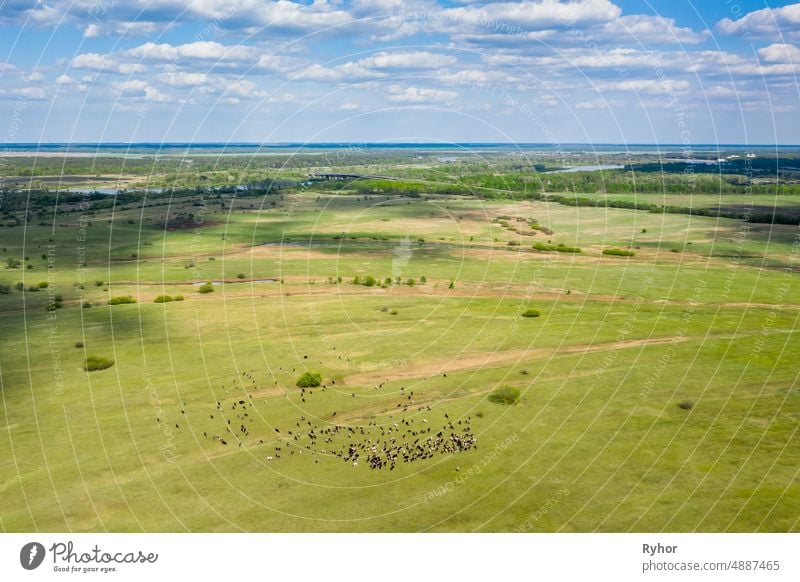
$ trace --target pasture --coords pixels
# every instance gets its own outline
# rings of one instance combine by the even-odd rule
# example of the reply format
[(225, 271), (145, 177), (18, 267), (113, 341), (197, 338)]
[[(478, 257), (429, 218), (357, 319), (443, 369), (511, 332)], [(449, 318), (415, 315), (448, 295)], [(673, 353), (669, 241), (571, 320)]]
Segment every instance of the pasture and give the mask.
[[(17, 268), (0, 268), (0, 370), (0, 528), (4, 531), (616, 531), (797, 531), (800, 527), (800, 406), (798, 320), (798, 226), (743, 223), (732, 219), (571, 206), (539, 201), (491, 201), (462, 196), (347, 195), (310, 189), (255, 198), (189, 196), (142, 201), (94, 211), (90, 205), (62, 206), (48, 218), (0, 228), (0, 259), (19, 259)], [(370, 468), (370, 447), (428, 442), (441, 432), (446, 444), (426, 445), (423, 456)], [(519, 390), (517, 402), (495, 402), (489, 395), (503, 386)], [(321, 387), (297, 387), (304, 372), (320, 373)], [(578, 246), (580, 252), (536, 251), (533, 244)], [(112, 365), (86, 371), (87, 358), (105, 358)], [(607, 248), (631, 249), (631, 257), (603, 255)], [(129, 295), (136, 302), (109, 305), (110, 299)], [(185, 300), (154, 302), (164, 294)], [(376, 285), (353, 284), (372, 276)]]

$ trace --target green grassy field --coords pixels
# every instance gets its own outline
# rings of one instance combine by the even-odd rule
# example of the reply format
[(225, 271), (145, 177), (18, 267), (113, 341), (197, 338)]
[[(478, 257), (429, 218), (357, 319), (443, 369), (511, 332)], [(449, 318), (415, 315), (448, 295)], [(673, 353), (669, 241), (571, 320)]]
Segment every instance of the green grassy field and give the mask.
[[(96, 211), (66, 206), (46, 220), (0, 228), (0, 257), (21, 260), (19, 268), (0, 268), (0, 348), (0, 530), (9, 531), (794, 531), (800, 530), (800, 403), (797, 280), (798, 227), (674, 214), (452, 197), (347, 196), (310, 191), (236, 200), (177, 198)], [(352, 444), (461, 432), (469, 426), (478, 446), (371, 470), (362, 451), (358, 466), (335, 455)], [(501, 386), (517, 387), (522, 397), (513, 406), (490, 402), (489, 393)], [(323, 386), (302, 391), (294, 383), (305, 370), (322, 374)], [(82, 368), (90, 355), (114, 360), (114, 366), (89, 373)], [(535, 251), (536, 243), (578, 246), (581, 253)], [(355, 277), (393, 280), (386, 286), (354, 285)], [(633, 257), (603, 256), (608, 248), (631, 249)], [(107, 305), (110, 298), (128, 294), (136, 304)], [(183, 302), (153, 303), (159, 295), (183, 295)], [(215, 282), (212, 294), (198, 292), (204, 282)], [(527, 308), (541, 311), (540, 318), (521, 317)], [(312, 442), (309, 421), (323, 437)], [(58, 294), (62, 307), (48, 312)], [(531, 220), (551, 231), (533, 230)]]

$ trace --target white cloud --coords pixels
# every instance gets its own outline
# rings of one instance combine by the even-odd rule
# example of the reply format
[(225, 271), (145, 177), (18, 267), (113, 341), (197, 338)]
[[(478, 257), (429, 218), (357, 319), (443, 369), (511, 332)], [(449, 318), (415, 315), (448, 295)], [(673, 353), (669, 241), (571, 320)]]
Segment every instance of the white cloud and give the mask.
[(356, 64), (367, 69), (378, 70), (412, 70), (437, 69), (452, 65), (456, 63), (457, 59), (453, 56), (429, 52), (430, 51), (418, 51), (416, 52), (379, 52), (364, 59), (359, 60)]
[(392, 102), (399, 103), (440, 103), (450, 101), (458, 97), (458, 93), (452, 91), (442, 90), (420, 87), (403, 87), (399, 85), (390, 85), (386, 91), (387, 99)]
[(603, 25), (601, 32), (604, 39), (620, 41), (622, 35), (629, 35), (636, 41), (644, 45), (676, 43), (687, 44), (699, 43), (708, 39), (710, 35), (709, 31), (705, 30), (699, 33), (689, 28), (677, 26), (675, 20), (659, 16), (641, 15), (627, 15), (615, 19)]
[(735, 20), (728, 18), (720, 20), (716, 26), (717, 30), (723, 34), (772, 39), (791, 38), (800, 38), (800, 2), (779, 8), (766, 8), (749, 13)]
[(362, 109), (362, 107), (360, 104), (352, 102), (345, 102), (340, 105), (338, 109), (344, 111), (356, 111)]
[(112, 89), (121, 97), (127, 97), (140, 99), (143, 98), (147, 101), (164, 103), (172, 101), (171, 97), (157, 88), (150, 85), (147, 81), (140, 79), (130, 79), (120, 82), (113, 82), (111, 85)]
[(227, 46), (213, 41), (198, 41), (181, 45), (147, 43), (126, 51), (124, 55), (144, 60), (163, 61), (186, 60), (215, 60), (219, 61), (232, 60), (247, 60), (256, 59), (258, 52), (255, 48), (242, 45)]
[(448, 84), (459, 84), (470, 85), (494, 83), (512, 83), (519, 80), (508, 72), (500, 71), (490, 71), (475, 69), (467, 69), (443, 75), (440, 78), (443, 83)]
[(65, 74), (63, 74), (58, 77), (57, 76), (56, 81), (55, 81), (57, 85), (69, 85), (73, 83), (74, 83), (74, 79), (69, 76)]
[(47, 95), (46, 91), (40, 87), (23, 87), (12, 91), (17, 95), (26, 99), (35, 100), (42, 100), (46, 99)]
[(360, 81), (385, 77), (391, 74), (406, 71), (414, 71), (437, 70), (457, 63), (457, 59), (452, 56), (427, 51), (405, 52), (390, 52), (382, 51), (357, 61), (349, 62), (330, 68), (317, 64), (313, 64), (302, 69), (295, 75), (294, 79), (321, 81)]
[(661, 80), (651, 79), (637, 79), (632, 80), (605, 82), (596, 83), (592, 86), (597, 90), (603, 92), (629, 92), (649, 94), (680, 93), (688, 91), (690, 84), (687, 80), (677, 80), (665, 79)]
[(442, 30), (457, 25), (469, 25), (475, 30), (501, 34), (513, 34), (528, 31), (542, 30), (556, 26), (571, 25), (577, 26), (592, 23), (607, 22), (620, 16), (621, 9), (608, 0), (571, 0), (564, 2), (557, 0), (529, 0), (518, 2), (498, 2), (480, 6), (471, 6), (448, 9), (442, 12)]
[(760, 49), (758, 49), (758, 56), (764, 61), (770, 63), (789, 63), (800, 64), (800, 48), (790, 44), (780, 43), (776, 43)]
[(159, 80), (168, 85), (178, 87), (193, 87), (201, 85), (208, 82), (209, 76), (204, 73), (178, 72), (170, 72), (159, 75)]
[(112, 55), (104, 55), (96, 53), (84, 53), (74, 57), (71, 63), (71, 67), (77, 69), (86, 69), (104, 72), (111, 72), (123, 74), (128, 74), (144, 72), (145, 68), (142, 64), (128, 63), (121, 63)]

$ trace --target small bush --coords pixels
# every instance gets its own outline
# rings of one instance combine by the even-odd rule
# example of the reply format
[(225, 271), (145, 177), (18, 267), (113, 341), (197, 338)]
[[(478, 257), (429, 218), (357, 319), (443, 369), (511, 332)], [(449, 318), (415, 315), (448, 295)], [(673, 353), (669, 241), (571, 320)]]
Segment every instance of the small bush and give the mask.
[(296, 386), (303, 388), (307, 388), (320, 386), (322, 381), (322, 377), (320, 373), (305, 372), (297, 381)]
[(415, 286), (416, 284), (416, 280), (412, 278), (408, 278), (410, 279), (407, 279), (406, 284), (409, 286)]
[(82, 348), (84, 347), (84, 343), (81, 341), (77, 341), (79, 342), (75, 342), (74, 347), (77, 348)]
[(177, 295), (173, 297), (174, 302), (175, 301), (184, 301), (184, 296), (182, 295)]
[(82, 303), (82, 308), (91, 308), (92, 306), (91, 302), (85, 301)]
[(95, 283), (96, 286), (98, 287), (102, 287), (104, 284), (104, 282), (100, 280), (96, 280)]
[(9, 294), (11, 290), (11, 289), (10, 285), (0, 284), (0, 294)]
[(529, 309), (522, 313), (522, 317), (533, 318), (540, 317), (541, 313), (537, 310), (533, 309)]
[(41, 289), (47, 288), (49, 285), (49, 283), (47, 282), (39, 282), (37, 286)]
[(24, 289), (24, 283), (20, 282), (17, 282), (15, 285), (15, 289), (18, 291), (23, 291)]
[(214, 292), (214, 288), (212, 283), (208, 282), (198, 287), (198, 292), (202, 294), (206, 294)]
[(426, 284), (427, 282), (427, 278), (424, 276), (423, 275), (420, 279), (420, 284)]
[(693, 402), (689, 401), (683, 401), (679, 403), (678, 402), (678, 407), (684, 410), (688, 410), (692, 409), (694, 405)]
[(478, 418), (482, 418), (484, 417), (484, 413), (481, 411), (477, 411), (475, 414), (476, 417)]
[(448, 289), (452, 289), (451, 290), (455, 288), (455, 285), (454, 281), (451, 281), (448, 286)]
[(582, 249), (578, 247), (571, 246), (567, 246), (563, 244), (559, 244), (555, 245), (546, 243), (536, 243), (532, 246), (536, 250), (550, 252), (576, 253), (581, 253)]
[(395, 309), (394, 309), (390, 311), (390, 315), (398, 315), (399, 312)]
[(521, 394), (519, 389), (508, 386), (504, 386), (493, 391), (488, 397), (489, 401), (499, 404), (512, 405), (516, 403), (519, 399)]
[(119, 296), (111, 298), (108, 302), (109, 305), (130, 304), (136, 303), (136, 299), (135, 299), (129, 295)]
[(361, 283), (360, 277), (356, 275), (352, 281), (353, 286), (354, 285), (360, 285)]
[(169, 295), (160, 295), (154, 299), (154, 303), (163, 303), (175, 301), (173, 297)]
[(237, 278), (240, 279), (245, 279), (245, 274), (243, 273), (239, 273), (238, 275), (237, 273)]
[(376, 285), (377, 281), (372, 275), (365, 277), (362, 284), (365, 286), (371, 287)]
[(114, 365), (114, 361), (110, 359), (104, 357), (94, 356), (87, 356), (83, 369), (87, 371), (96, 371), (106, 369)]
[(602, 254), (605, 255), (613, 256), (630, 257), (635, 256), (635, 252), (629, 250), (614, 248), (608, 249), (603, 249)]

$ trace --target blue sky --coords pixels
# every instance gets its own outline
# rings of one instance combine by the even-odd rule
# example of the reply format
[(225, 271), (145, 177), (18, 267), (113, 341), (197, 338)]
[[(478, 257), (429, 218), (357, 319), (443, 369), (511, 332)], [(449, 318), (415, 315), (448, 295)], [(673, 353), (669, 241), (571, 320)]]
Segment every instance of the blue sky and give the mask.
[(566, 143), (800, 143), (800, 3), (747, 0), (535, 0), (516, 2), (469, 0), (319, 0), (302, 2), (257, 0), (0, 0), (0, 137), (4, 142), (187, 141), (492, 141)]

